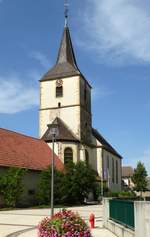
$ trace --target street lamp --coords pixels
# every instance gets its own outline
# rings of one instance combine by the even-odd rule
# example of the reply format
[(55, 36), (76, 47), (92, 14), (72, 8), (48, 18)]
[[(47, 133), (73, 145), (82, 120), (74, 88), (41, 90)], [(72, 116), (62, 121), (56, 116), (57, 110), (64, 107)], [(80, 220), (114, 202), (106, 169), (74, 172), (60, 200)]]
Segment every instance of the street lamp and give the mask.
[(51, 218), (54, 214), (54, 146), (56, 139), (57, 138), (59, 134), (59, 130), (57, 120), (56, 122), (48, 125), (49, 130), (49, 134), (48, 134), (52, 140), (52, 156), (51, 171)]

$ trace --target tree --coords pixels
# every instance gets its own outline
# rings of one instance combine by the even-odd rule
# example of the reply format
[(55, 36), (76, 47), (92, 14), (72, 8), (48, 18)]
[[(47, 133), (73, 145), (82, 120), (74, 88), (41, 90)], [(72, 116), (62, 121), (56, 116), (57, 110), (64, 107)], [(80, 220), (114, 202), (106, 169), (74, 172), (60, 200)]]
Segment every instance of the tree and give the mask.
[(8, 207), (14, 207), (16, 206), (23, 191), (22, 179), (26, 171), (25, 169), (17, 168), (9, 168), (5, 174), (0, 178), (0, 192), (4, 199), (5, 205)]
[[(72, 204), (83, 203), (85, 198), (88, 197), (89, 192), (96, 192), (96, 180), (97, 174), (88, 164), (87, 166), (85, 162), (79, 162), (76, 164), (72, 163), (74, 162), (69, 162), (65, 167), (64, 173), (57, 170), (54, 171), (54, 203), (57, 204)], [(41, 172), (41, 174), (38, 191), (38, 196), (39, 204), (49, 204), (50, 202), (51, 178), (51, 168)]]
[(88, 165), (84, 162), (81, 162), (81, 161), (76, 164), (75, 164), (72, 162), (66, 165), (65, 170), (64, 182), (62, 190), (63, 191), (63, 195), (62, 198), (64, 203), (70, 204), (79, 203), (83, 203), (86, 197), (87, 199), (89, 192), (91, 192), (95, 193), (96, 191), (96, 181), (97, 173)]
[(145, 167), (144, 164), (139, 161), (137, 164), (137, 166), (135, 170), (134, 168), (134, 173), (132, 177), (132, 180), (135, 186), (135, 190), (140, 192), (141, 197), (142, 196), (142, 192), (146, 191), (147, 186), (147, 182), (146, 178), (147, 176), (147, 172)]
[[(40, 180), (38, 186), (38, 191), (37, 196), (39, 204), (50, 204), (51, 194), (51, 167), (50, 167), (47, 169), (42, 171), (40, 176)], [(54, 170), (54, 200), (55, 204), (61, 203), (61, 194), (63, 178), (64, 174), (61, 172), (55, 169)]]

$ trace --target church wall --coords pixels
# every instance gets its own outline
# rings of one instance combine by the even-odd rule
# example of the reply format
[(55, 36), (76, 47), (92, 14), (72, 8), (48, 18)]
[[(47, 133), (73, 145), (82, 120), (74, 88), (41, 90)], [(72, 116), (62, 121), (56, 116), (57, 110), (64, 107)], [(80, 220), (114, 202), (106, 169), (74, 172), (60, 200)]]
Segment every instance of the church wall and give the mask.
[(51, 110), (44, 110), (40, 111), (40, 138), (44, 134), (47, 129), (47, 124), (53, 123), (51, 122), (57, 117), (61, 118), (64, 122), (69, 128), (76, 136), (79, 140), (80, 138), (80, 108), (79, 106), (75, 106), (75, 107), (53, 109)]
[[(58, 156), (59, 156), (60, 159), (60, 153), (59, 155), (60, 147), (60, 143), (59, 142), (55, 142), (54, 145), (54, 153)], [(52, 150), (53, 148), (53, 144), (52, 143), (48, 143), (48, 145)]]
[(85, 81), (81, 76), (80, 79), (80, 100), (81, 106), (83, 106), (90, 114), (91, 112), (91, 89), (87, 82), (88, 81)]
[[(79, 150), (79, 144), (78, 144), (71, 142), (55, 142), (54, 151), (57, 156), (58, 154), (59, 159), (64, 163), (64, 152), (65, 148), (72, 148), (73, 152), (73, 162), (77, 163), (75, 162), (79, 161), (80, 157)], [(50, 143), (48, 144), (51, 149), (52, 149), (52, 143)]]
[(92, 125), (91, 110), (91, 89), (87, 82), (81, 77), (80, 78), (80, 100), (81, 108), (80, 112), (81, 134), (81, 141), (84, 143), (91, 143), (91, 129)]
[(89, 157), (89, 163), (92, 168), (97, 171), (97, 150), (95, 149), (91, 149), (93, 148), (87, 146), (84, 148), (88, 151)]
[[(47, 124), (51, 123), (56, 117), (60, 117), (75, 134), (80, 140), (80, 105), (79, 96), (80, 98), (79, 91), (79, 76), (73, 76), (75, 77), (70, 77), (62, 79), (63, 83), (63, 96), (61, 97), (56, 97), (56, 80), (53, 80), (41, 82), (40, 88), (41, 92), (41, 96), (40, 101), (41, 105), (40, 110), (40, 116), (39, 123), (40, 129), (39, 134), (40, 138), (43, 135), (47, 128)], [(59, 108), (58, 103), (62, 103), (60, 107)]]
[(73, 77), (63, 78), (61, 79), (63, 83), (62, 85), (63, 87), (63, 96), (61, 97), (56, 97), (56, 84), (57, 78), (56, 80), (52, 80), (40, 82), (41, 98), (41, 109), (48, 108), (53, 108), (58, 107), (58, 102), (61, 102), (61, 105), (64, 106), (70, 105), (79, 104), (79, 76), (75, 76)]
[[(104, 178), (107, 182), (107, 184), (112, 191), (120, 191), (121, 189), (121, 166), (122, 160), (118, 157), (111, 153), (105, 150), (103, 150), (103, 176)], [(116, 160), (118, 163), (118, 170), (116, 170)], [(116, 172), (118, 172), (118, 183), (117, 181)], [(114, 163), (114, 175), (113, 174), (113, 161)], [(113, 175), (114, 177), (113, 179)]]
[(101, 176), (102, 171), (101, 168), (102, 167), (101, 162), (101, 155), (102, 149), (100, 148), (90, 148), (92, 147), (82, 145), (81, 147), (80, 145), (80, 160), (82, 161), (86, 161), (85, 152), (85, 150), (87, 150), (89, 155), (89, 163), (94, 170), (97, 171), (99, 176)]

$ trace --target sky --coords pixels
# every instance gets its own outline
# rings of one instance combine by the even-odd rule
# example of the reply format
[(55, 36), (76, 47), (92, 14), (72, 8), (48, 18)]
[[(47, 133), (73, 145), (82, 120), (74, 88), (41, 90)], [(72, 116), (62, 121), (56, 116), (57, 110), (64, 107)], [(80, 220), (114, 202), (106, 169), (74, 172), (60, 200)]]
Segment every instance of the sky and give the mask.
[[(92, 105), (93, 125), (117, 150), (124, 157), (123, 164), (135, 167), (139, 160), (144, 163), (150, 176), (150, 29), (150, 5), (148, 0), (81, 0), (70, 0), (69, 15), (69, 26), (79, 68), (92, 86)], [(47, 0), (0, 0), (0, 127), (26, 134), (30, 136), (38, 137), (39, 84), (40, 79), (55, 63), (59, 45), (64, 25), (64, 0), (57, 0), (53, 1)]]

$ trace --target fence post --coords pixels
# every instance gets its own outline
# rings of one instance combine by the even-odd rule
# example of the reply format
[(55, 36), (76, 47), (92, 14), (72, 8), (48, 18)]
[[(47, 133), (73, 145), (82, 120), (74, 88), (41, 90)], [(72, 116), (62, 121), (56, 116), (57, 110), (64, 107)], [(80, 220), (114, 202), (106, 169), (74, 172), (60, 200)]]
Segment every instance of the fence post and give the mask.
[(134, 205), (135, 211), (135, 237), (149, 237), (150, 235), (150, 202), (144, 201), (135, 201)]
[(109, 201), (113, 198), (103, 198), (103, 225), (106, 229), (108, 226), (108, 221), (110, 216), (109, 209)]

